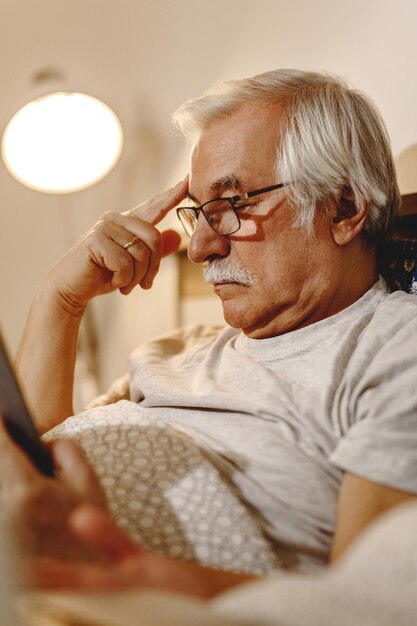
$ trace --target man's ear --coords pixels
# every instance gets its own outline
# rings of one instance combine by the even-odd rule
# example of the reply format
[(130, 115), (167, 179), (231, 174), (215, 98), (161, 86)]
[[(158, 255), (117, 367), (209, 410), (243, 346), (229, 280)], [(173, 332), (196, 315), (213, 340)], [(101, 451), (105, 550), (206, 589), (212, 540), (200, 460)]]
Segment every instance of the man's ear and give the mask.
[(358, 207), (355, 203), (353, 193), (350, 187), (344, 186), (339, 199), (335, 205), (335, 214), (330, 223), (330, 227), (335, 243), (341, 246), (350, 243), (364, 228), (368, 215), (368, 209), (369, 205), (367, 201), (363, 201)]

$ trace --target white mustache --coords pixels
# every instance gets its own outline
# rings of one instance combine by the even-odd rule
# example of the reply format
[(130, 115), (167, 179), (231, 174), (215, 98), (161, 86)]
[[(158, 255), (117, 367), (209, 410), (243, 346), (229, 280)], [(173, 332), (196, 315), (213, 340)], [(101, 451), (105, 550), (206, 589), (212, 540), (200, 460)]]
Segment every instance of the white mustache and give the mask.
[(228, 282), (237, 283), (244, 286), (249, 286), (254, 283), (254, 279), (251, 273), (244, 267), (224, 259), (218, 258), (204, 264), (203, 271), (203, 276), (206, 283), (214, 284)]

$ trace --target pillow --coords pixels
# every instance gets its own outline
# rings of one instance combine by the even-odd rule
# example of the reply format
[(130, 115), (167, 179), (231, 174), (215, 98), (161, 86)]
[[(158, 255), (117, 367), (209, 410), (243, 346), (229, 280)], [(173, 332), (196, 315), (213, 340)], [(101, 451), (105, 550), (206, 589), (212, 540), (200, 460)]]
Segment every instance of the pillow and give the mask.
[(106, 494), (110, 510), (116, 523), (135, 540), (149, 549), (173, 558), (192, 561), (227, 570), (257, 575), (265, 574), (277, 569), (282, 565), (275, 554), (272, 543), (263, 533), (259, 521), (214, 463), (210, 461), (194, 442), (168, 424), (144, 416), (136, 403), (122, 400), (115, 404), (95, 408), (68, 419), (45, 435), (44, 439), (71, 438), (80, 444), (96, 473)]

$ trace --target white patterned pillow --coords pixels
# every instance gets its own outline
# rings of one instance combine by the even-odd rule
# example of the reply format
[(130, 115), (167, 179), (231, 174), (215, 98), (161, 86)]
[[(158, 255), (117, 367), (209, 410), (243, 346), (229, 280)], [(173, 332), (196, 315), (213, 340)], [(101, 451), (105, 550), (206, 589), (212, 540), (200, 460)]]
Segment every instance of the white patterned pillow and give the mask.
[(257, 521), (218, 469), (203, 455), (192, 441), (187, 440), (167, 424), (148, 419), (140, 414), (136, 404), (123, 400), (115, 404), (96, 408), (70, 418), (47, 434), (47, 439), (68, 437), (77, 441), (83, 449), (95, 470), (106, 493), (110, 509), (115, 520), (130, 536), (148, 548), (173, 558), (194, 561), (227, 570), (263, 575), (281, 566), (269, 541), (265, 538)]

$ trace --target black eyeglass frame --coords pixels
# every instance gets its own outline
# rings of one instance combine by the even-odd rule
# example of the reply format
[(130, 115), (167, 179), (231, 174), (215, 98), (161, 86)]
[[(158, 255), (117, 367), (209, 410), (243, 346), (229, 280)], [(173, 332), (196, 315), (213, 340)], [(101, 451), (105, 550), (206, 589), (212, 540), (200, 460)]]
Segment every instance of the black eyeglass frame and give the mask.
[(237, 232), (241, 228), (241, 223), (238, 212), (238, 211), (246, 206), (235, 207), (236, 203), (264, 193), (279, 189), (289, 185), (291, 183), (280, 183), (269, 186), (230, 197), (221, 197), (210, 200), (197, 207), (178, 207), (176, 210), (177, 216), (183, 227), (187, 235), (191, 236), (194, 231), (189, 232), (186, 226), (189, 226), (188, 222), (184, 222), (181, 216), (183, 211), (188, 212), (194, 212), (197, 223), (199, 214), (202, 213), (210, 227), (217, 232), (212, 223), (209, 216), (205, 212), (204, 207), (214, 202), (225, 201), (229, 203), (236, 216), (238, 225), (234, 230), (226, 233), (218, 233), (224, 236), (228, 236)]

